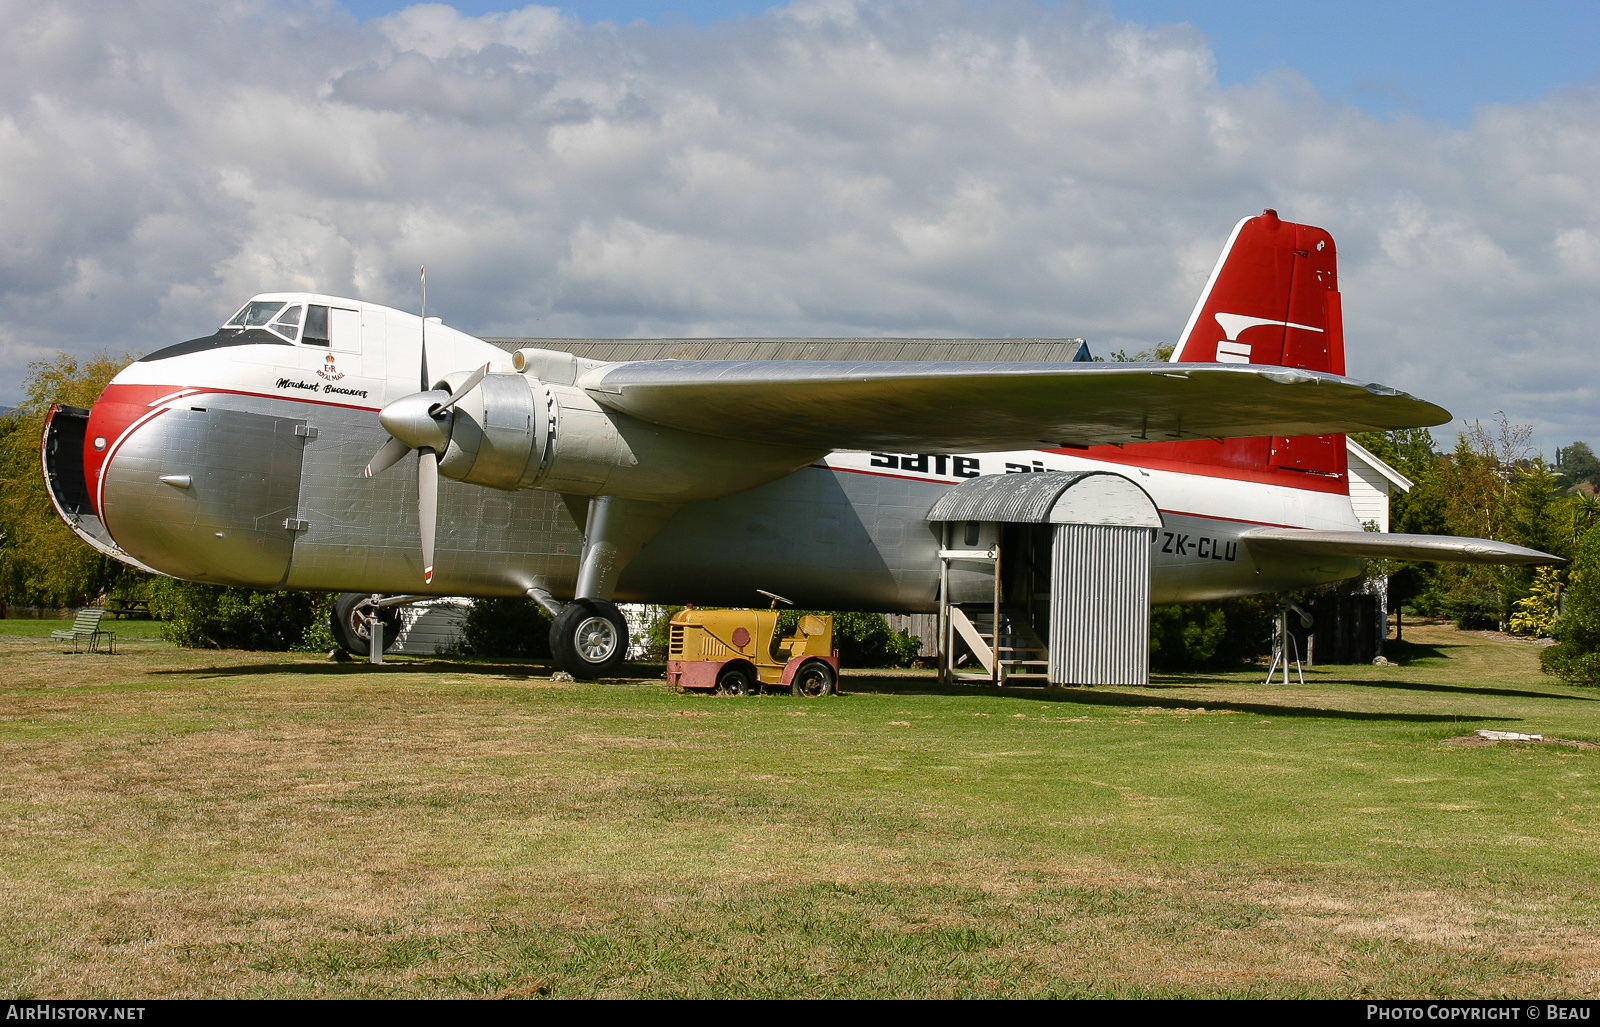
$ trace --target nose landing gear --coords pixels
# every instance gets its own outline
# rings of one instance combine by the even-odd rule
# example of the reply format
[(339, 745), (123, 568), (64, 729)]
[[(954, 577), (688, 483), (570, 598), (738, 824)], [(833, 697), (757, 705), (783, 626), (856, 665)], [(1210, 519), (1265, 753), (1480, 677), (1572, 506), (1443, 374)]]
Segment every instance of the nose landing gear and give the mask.
[[(371, 653), (371, 620), (375, 607), (374, 596), (369, 593), (343, 593), (334, 601), (330, 614), (330, 631), (337, 645), (347, 653), (358, 658), (368, 658)], [(376, 606), (377, 615), (382, 627), (383, 650), (388, 651), (398, 642), (401, 623), (400, 605)]]

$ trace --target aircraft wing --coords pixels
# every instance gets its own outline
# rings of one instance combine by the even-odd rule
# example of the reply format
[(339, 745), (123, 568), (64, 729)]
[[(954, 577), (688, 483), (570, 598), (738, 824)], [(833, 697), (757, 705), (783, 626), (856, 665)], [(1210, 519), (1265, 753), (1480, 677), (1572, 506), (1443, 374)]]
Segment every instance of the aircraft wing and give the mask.
[(648, 422), (704, 435), (810, 448), (951, 452), (1259, 436), (1298, 436), (1438, 425), (1451, 419), (1446, 410), (1390, 388), (1330, 374), (1283, 367), (1194, 363), (1176, 364), (864, 361), (732, 361), (656, 360), (614, 364), (592, 370), (578, 381), (598, 402)]
[(1245, 531), (1241, 537), (1251, 550), (1307, 556), (1338, 556), (1465, 563), (1531, 565), (1564, 563), (1563, 558), (1513, 544), (1472, 537), (1418, 535), (1357, 531), (1335, 531), (1264, 527)]

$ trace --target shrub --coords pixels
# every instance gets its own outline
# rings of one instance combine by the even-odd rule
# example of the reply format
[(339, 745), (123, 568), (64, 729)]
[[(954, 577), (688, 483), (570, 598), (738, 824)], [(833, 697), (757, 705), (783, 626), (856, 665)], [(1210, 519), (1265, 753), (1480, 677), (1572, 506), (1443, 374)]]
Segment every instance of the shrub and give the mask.
[(455, 655), (500, 658), (547, 658), (551, 655), (549, 642), (550, 616), (538, 603), (525, 597), (475, 599), (462, 624), (461, 639), (455, 650)]
[(331, 632), (329, 623), (332, 607), (337, 595), (332, 593), (312, 593), (312, 622), (306, 626), (298, 643), (292, 647), (294, 651), (327, 653), (339, 647)]
[(1600, 685), (1600, 526), (1586, 531), (1577, 545), (1570, 574), (1570, 582), (1564, 593), (1562, 610), (1549, 632), (1558, 643), (1541, 652), (1541, 670), (1558, 676), (1572, 684), (1586, 686)]
[(1552, 567), (1540, 567), (1536, 572), (1529, 594), (1514, 604), (1514, 611), (1509, 624), (1510, 631), (1516, 634), (1538, 638), (1548, 636), (1558, 613), (1558, 596), (1560, 587), (1558, 571)]
[(258, 650), (286, 650), (302, 640), (315, 620), (319, 596), (311, 592), (263, 591), (195, 583), (170, 579), (158, 579), (150, 585), (150, 607), (152, 615), (162, 621), (162, 637), (181, 646), (193, 648), (228, 648)]
[(651, 662), (662, 662), (667, 659), (670, 631), (670, 621), (672, 616), (685, 607), (668, 605), (660, 608), (661, 612), (653, 619), (645, 638), (642, 642), (644, 650), (644, 659)]
[(1190, 604), (1158, 606), (1151, 610), (1151, 664), (1154, 669), (1169, 672), (1189, 671), (1235, 665), (1263, 656), (1271, 651), (1273, 626), (1277, 613), (1277, 597), (1268, 595)]

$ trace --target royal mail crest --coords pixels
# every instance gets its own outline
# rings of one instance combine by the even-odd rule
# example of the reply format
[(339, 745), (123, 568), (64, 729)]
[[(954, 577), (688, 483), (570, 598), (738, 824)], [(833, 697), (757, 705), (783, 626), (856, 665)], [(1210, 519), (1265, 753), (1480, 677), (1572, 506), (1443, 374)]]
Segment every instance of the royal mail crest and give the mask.
[(344, 374), (337, 369), (334, 355), (330, 353), (326, 356), (324, 365), (315, 372), (321, 377), (329, 381), (335, 381), (343, 378)]

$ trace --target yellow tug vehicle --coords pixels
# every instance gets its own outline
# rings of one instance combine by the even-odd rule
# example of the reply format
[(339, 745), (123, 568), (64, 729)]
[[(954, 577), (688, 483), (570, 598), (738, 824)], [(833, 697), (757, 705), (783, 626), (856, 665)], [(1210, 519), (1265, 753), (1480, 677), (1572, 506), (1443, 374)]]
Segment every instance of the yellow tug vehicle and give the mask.
[(775, 599), (773, 610), (699, 610), (691, 606), (674, 614), (670, 620), (666, 681), (677, 688), (741, 696), (766, 688), (787, 688), (794, 696), (821, 697), (837, 692), (839, 657), (833, 646), (833, 620), (832, 616), (801, 615), (794, 634), (773, 643), (779, 617)]

